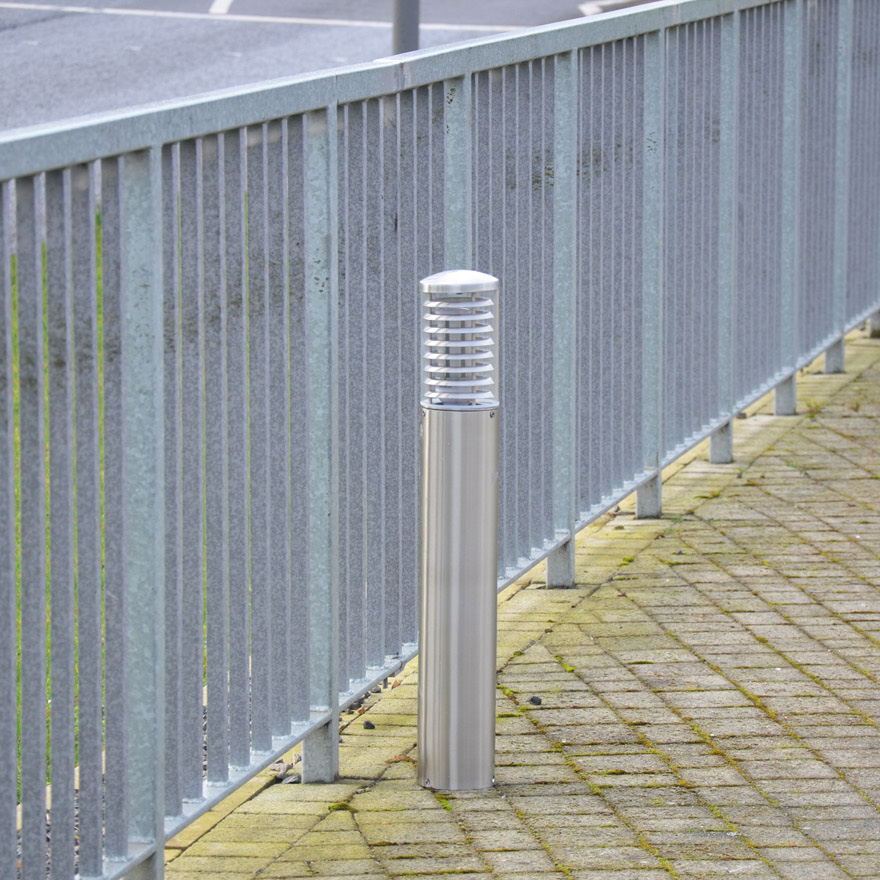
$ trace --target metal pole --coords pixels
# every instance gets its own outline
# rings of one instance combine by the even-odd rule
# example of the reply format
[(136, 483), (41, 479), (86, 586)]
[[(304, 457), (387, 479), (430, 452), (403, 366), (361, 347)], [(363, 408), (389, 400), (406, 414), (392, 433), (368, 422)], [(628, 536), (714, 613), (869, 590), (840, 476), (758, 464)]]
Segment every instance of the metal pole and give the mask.
[(419, 782), (424, 787), (446, 790), (490, 788), (494, 781), (497, 584), (499, 406), (494, 394), (492, 305), (498, 291), (498, 280), (487, 274), (455, 269), (422, 279), (419, 289), (425, 298), (423, 333), (424, 376), (421, 418), (420, 649), (418, 710)]
[(419, 0), (394, 0), (393, 12), (392, 54), (398, 54), (419, 49)]

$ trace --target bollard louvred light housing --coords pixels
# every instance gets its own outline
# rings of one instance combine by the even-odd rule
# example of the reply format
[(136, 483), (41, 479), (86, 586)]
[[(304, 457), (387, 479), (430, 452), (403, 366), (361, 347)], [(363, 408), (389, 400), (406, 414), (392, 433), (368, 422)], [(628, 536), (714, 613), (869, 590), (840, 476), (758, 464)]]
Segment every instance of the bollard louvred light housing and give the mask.
[(423, 356), (424, 360), (423, 403), (429, 406), (456, 408), (496, 407), (494, 372), (494, 299), (498, 290), (498, 280), (491, 275), (467, 270), (452, 270), (431, 275), (419, 284), (425, 299), (423, 320)]

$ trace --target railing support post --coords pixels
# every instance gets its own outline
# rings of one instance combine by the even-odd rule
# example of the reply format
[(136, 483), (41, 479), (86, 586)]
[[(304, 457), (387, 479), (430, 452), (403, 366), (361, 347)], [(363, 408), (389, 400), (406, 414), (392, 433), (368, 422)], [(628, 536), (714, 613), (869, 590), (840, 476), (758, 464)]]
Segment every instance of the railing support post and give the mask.
[(158, 147), (127, 155), (121, 164), (123, 201), (122, 360), (124, 524), (123, 603), (126, 644), (124, 669), (125, 719), (128, 749), (125, 756), (129, 841), (151, 844), (151, 854), (127, 875), (134, 880), (159, 880), (164, 874), (164, 586), (164, 408), (161, 222), (161, 153)]
[(494, 781), (498, 522), (499, 407), (492, 377), (492, 308), (499, 284), (493, 276), (467, 271), (442, 272), (422, 280), (419, 290), (426, 297), (424, 338), (425, 380), (421, 417), (420, 650), (418, 710), (419, 784), (427, 788), (452, 790), (488, 788)]
[(310, 698), (313, 711), (329, 711), (330, 721), (303, 741), (302, 782), (333, 782), (339, 773), (339, 591), (337, 558), (338, 524), (338, 451), (337, 426), (338, 410), (336, 365), (338, 322), (338, 277), (336, 269), (338, 219), (335, 214), (337, 202), (336, 153), (338, 112), (335, 104), (326, 109), (312, 112), (306, 117), (307, 218), (304, 249), (307, 261), (305, 314), (308, 329), (307, 390), (309, 403), (308, 440), (309, 556)]
[(725, 464), (733, 461), (733, 421), (730, 420), (725, 423), (711, 436), (710, 445), (709, 462), (719, 464)]
[(646, 36), (644, 84), (643, 183), (642, 338), (642, 453), (646, 472), (654, 474), (636, 491), (636, 517), (641, 518), (659, 518), (662, 508), (662, 463), (665, 437), (663, 401), (664, 383), (664, 247), (663, 228), (664, 206), (664, 156), (663, 149), (665, 126), (665, 31)]
[(796, 375), (794, 374), (785, 379), (776, 386), (774, 396), (774, 412), (776, 416), (793, 415), (796, 413)]
[(869, 338), (880, 338), (880, 311), (876, 311), (867, 321), (867, 330)]
[(841, 338), (826, 349), (824, 356), (824, 374), (845, 373), (845, 339)]
[(636, 518), (640, 519), (653, 518), (659, 518), (662, 510), (662, 473), (658, 470), (649, 480), (636, 490)]
[(551, 418), (554, 441), (553, 464), (553, 522), (557, 539), (567, 533), (569, 537), (548, 555), (546, 563), (546, 583), (548, 587), (571, 588), (575, 581), (575, 541), (576, 501), (575, 432), (577, 413), (576, 347), (574, 329), (577, 319), (577, 141), (578, 101), (577, 53), (571, 52), (556, 56), (554, 77), (554, 199), (553, 360), (554, 393)]

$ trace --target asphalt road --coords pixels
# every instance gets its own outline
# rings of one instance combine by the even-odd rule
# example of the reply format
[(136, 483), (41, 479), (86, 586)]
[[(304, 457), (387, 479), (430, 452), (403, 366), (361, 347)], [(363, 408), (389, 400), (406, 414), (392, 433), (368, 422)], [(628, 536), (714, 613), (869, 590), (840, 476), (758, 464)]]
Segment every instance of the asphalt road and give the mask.
[[(338, 66), (359, 63), (391, 54), (392, 0), (97, 0), (74, 0), (75, 5), (27, 0), (0, 3), (0, 131)], [(513, 29), (579, 17), (578, 0), (421, 0), (421, 47), (429, 47)]]

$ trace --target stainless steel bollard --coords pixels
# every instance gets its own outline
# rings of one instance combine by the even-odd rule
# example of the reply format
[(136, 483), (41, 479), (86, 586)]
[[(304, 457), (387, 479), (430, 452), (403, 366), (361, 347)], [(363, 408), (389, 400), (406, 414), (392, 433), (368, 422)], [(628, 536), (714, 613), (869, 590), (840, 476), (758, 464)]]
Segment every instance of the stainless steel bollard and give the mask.
[(419, 784), (433, 789), (452, 790), (488, 788), (494, 783), (497, 589), (499, 407), (493, 388), (493, 298), (497, 298), (498, 280), (492, 276), (462, 269), (434, 274), (420, 282), (420, 293), (425, 297), (423, 327), (424, 380), (421, 407), (420, 650), (418, 704)]

